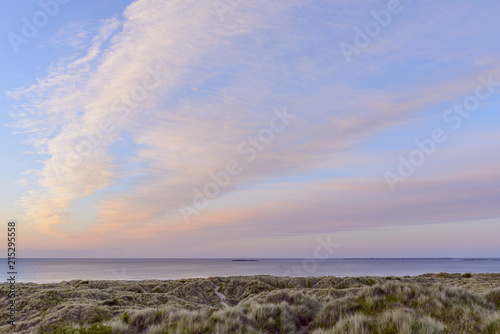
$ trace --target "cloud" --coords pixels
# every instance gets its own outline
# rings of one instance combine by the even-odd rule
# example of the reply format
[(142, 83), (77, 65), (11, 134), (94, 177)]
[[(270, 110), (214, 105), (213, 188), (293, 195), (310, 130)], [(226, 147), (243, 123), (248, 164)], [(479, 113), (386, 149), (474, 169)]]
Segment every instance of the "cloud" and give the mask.
[[(253, 12), (257, 3), (247, 9), (250, 13), (240, 22), (227, 21), (225, 25), (221, 25), (211, 4), (177, 1), (166, 3), (159, 1), (136, 1), (124, 11), (125, 20), (122, 24), (115, 19), (104, 21), (84, 55), (76, 59), (66, 59), (49, 70), (47, 77), (30, 86), (13, 91), (8, 96), (21, 101), (15, 115), (18, 119), (17, 127), (39, 133), (30, 140), (41, 154), (50, 156), (44, 163), (39, 182), (41, 188), (31, 193), (20, 202), (28, 208), (27, 218), (46, 228), (65, 221), (65, 212), (76, 199), (89, 196), (111, 184), (120, 174), (109, 151), (109, 146), (123, 139), (123, 134), (128, 131), (135, 132), (137, 123), (142, 121), (144, 111), (159, 105), (159, 99), (151, 96), (138, 107), (132, 109), (125, 119), (120, 119), (116, 110), (123, 106), (151, 68), (168, 73), (168, 78), (154, 94), (166, 100), (186, 81), (190, 83), (190, 67), (199, 65), (202, 56), (210, 55), (211, 49), (221, 45), (231, 38), (268, 25), (265, 21), (289, 5), (278, 5), (257, 18)], [(103, 120), (111, 122), (119, 129), (106, 137), (106, 143), (99, 144), (75, 169), (67, 162), (87, 134), (95, 132)], [(150, 144), (142, 138), (133, 138), (134, 142), (145, 145)], [(64, 172), (64, 183), (58, 177)], [(206, 77), (213, 74), (201, 74)]]
[[(282, 178), (328, 170), (340, 173), (369, 162), (377, 166), (385, 162), (347, 153), (360, 149), (365, 141), (385, 131), (420, 121), (433, 107), (468, 96), (477, 85), (477, 76), (491, 74), (500, 79), (500, 67), (489, 61), (454, 73), (424, 64), (431, 80), (420, 80), (420, 62), (410, 62), (416, 57), (430, 57), (432, 62), (449, 61), (425, 46), (412, 29), (418, 25), (428, 36), (436, 28), (422, 27), (419, 21), (426, 12), (433, 17), (443, 14), (443, 28), (458, 18), (449, 12), (428, 11), (430, 5), (407, 9), (417, 11), (392, 27), (360, 57), (358, 65), (346, 66), (337, 44), (351, 33), (348, 28), (357, 22), (356, 14), (369, 13), (370, 8), (359, 2), (352, 6), (342, 1), (308, 7), (304, 1), (273, 2), (257, 1), (245, 2), (226, 13), (222, 22), (211, 2), (139, 0), (127, 7), (121, 20), (111, 18), (89, 28), (88, 22), (73, 25), (76, 52), (50, 68), (46, 77), (10, 93), (19, 103), (13, 114), (17, 119), (17, 127), (26, 134), (37, 152), (44, 156), (43, 166), (38, 170), (38, 184), (19, 202), (26, 210), (26, 219), (42, 231), (77, 240), (78, 235), (62, 232), (58, 225), (72, 222), (68, 212), (77, 200), (89, 198), (98, 205), (95, 221), (88, 223), (87, 243), (130, 240), (158, 238), (168, 233), (202, 239), (202, 235), (269, 235), (311, 233), (397, 224), (491, 217), (499, 214), (489, 198), (498, 198), (493, 173), (483, 180), (475, 174), (445, 182), (440, 176), (429, 179), (387, 201), (384, 181), (367, 176), (342, 178), (330, 177), (325, 182), (287, 183)], [(223, 169), (231, 158), (244, 163), (244, 171), (193, 225), (185, 226), (177, 207), (192, 202), (193, 190), (210, 181), (209, 172)], [(236, 150), (240, 144), (269, 124), (273, 108), (284, 108), (297, 117), (250, 164)], [(461, 29), (456, 36), (441, 31), (432, 42), (437, 44), (445, 39), (450, 50), (457, 50), (464, 38), (474, 40), (474, 30)], [(391, 65), (402, 62), (411, 64), (408, 78), (392, 73)], [(337, 23), (332, 19), (314, 20), (325, 10), (336, 13)], [(455, 194), (452, 187), (469, 186), (469, 196)], [(470, 59), (478, 55), (468, 55), (456, 54), (457, 59)], [(75, 153), (79, 149), (88, 153), (79, 160)], [(343, 21), (342, 8), (349, 14)], [(469, 6), (460, 6), (462, 14)]]

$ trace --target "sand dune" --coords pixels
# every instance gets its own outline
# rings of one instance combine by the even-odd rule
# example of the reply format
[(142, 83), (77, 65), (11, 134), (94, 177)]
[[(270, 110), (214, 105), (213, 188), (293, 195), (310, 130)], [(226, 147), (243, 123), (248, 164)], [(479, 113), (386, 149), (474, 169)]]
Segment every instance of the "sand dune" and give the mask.
[[(208, 279), (189, 279), (169, 281), (73, 281), (51, 284), (18, 284), (16, 301), (18, 309), (18, 320), (15, 328), (7, 324), (7, 316), (0, 319), (0, 333), (124, 333), (301, 333), (500, 333), (500, 274), (482, 274), (466, 275), (441, 273), (409, 277), (308, 277), (300, 278), (261, 276), (237, 277), (212, 277)], [(8, 284), (2, 283), (0, 293), (2, 312), (6, 315)]]

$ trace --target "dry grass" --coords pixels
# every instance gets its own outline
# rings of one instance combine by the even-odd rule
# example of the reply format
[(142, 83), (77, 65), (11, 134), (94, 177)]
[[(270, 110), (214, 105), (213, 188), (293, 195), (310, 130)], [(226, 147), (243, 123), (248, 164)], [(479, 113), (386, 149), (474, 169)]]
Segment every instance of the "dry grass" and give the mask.
[[(19, 284), (17, 302), (19, 312), (17, 327), (11, 328), (5, 316), (0, 319), (0, 333), (67, 334), (121, 334), (144, 333), (150, 334), (171, 333), (187, 334), (216, 333), (376, 333), (482, 333), (487, 334), (500, 333), (500, 274), (483, 274), (465, 275), (441, 273), (402, 278), (394, 277), (336, 277), (300, 278), (261, 276), (137, 282), (113, 281), (73, 281), (56, 284)], [(227, 298), (231, 307), (223, 309), (214, 290), (216, 284)], [(1, 312), (6, 312), (7, 284), (0, 284)]]

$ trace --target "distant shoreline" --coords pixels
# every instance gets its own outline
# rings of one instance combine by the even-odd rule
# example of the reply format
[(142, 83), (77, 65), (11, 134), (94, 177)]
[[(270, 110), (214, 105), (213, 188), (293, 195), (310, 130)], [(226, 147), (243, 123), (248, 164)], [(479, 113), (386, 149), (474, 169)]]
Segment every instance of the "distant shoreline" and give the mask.
[[(147, 257), (113, 257), (109, 258), (99, 257), (91, 257), (87, 258), (77, 257), (22, 257), (17, 259), (20, 261), (25, 260), (235, 260), (235, 258), (205, 257), (201, 258), (195, 257), (184, 258), (164, 257), (153, 257), (155, 258)], [(321, 261), (352, 260), (496, 260), (500, 261), (500, 257), (495, 257), (344, 257), (340, 258), (332, 257), (321, 259)], [(259, 258), (253, 257), (255, 258), (239, 258), (236, 260), (249, 260), (253, 261), (268, 260), (301, 260), (308, 259), (308, 257), (273, 257)], [(5, 260), (8, 258), (0, 257), (0, 258)]]
[[(76, 282), (80, 281), (85, 282), (109, 282), (130, 283), (134, 282), (138, 283), (159, 282), (170, 282), (187, 281), (204, 280), (216, 278), (223, 279), (229, 279), (238, 278), (247, 279), (255, 277), (273, 277), (277, 279), (322, 279), (326, 278), (345, 279), (366, 279), (370, 278), (399, 280), (406, 279), (417, 279), (421, 277), (438, 277), (443, 276), (440, 278), (459, 277), (466, 275), (494, 277), (498, 276), (499, 280), (498, 288), (500, 288), (500, 273), (485, 272), (475, 273), (439, 272), (430, 272), (425, 274), (415, 275), (370, 275), (348, 276), (335, 276), (331, 275), (321, 276), (277, 276), (264, 274), (258, 275), (244, 275), (222, 276), (187, 277), (171, 279), (87, 279), (76, 279), (56, 281), (36, 282), (38, 281), (22, 282), (18, 282), (15, 284), (34, 284), (38, 285), (55, 284), (66, 284), (72, 282)], [(9, 284), (6, 282), (0, 282), (0, 287)]]

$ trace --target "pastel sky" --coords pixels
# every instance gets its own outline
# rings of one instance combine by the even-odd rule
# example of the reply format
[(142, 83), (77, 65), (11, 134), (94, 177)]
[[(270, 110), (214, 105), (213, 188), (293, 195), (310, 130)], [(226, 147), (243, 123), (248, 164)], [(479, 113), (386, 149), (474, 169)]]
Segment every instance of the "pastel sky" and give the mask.
[(312, 257), (319, 238), (329, 238), (340, 245), (331, 257), (491, 257), (499, 255), (500, 215), (500, 112), (499, 1), (446, 0), (442, 1), (380, 0), (231, 0), (203, 1), (179, 0), (95, 1), (41, 0), (3, 3), (0, 13), (0, 60), (1, 156), (0, 221), (18, 221), (20, 257)]

